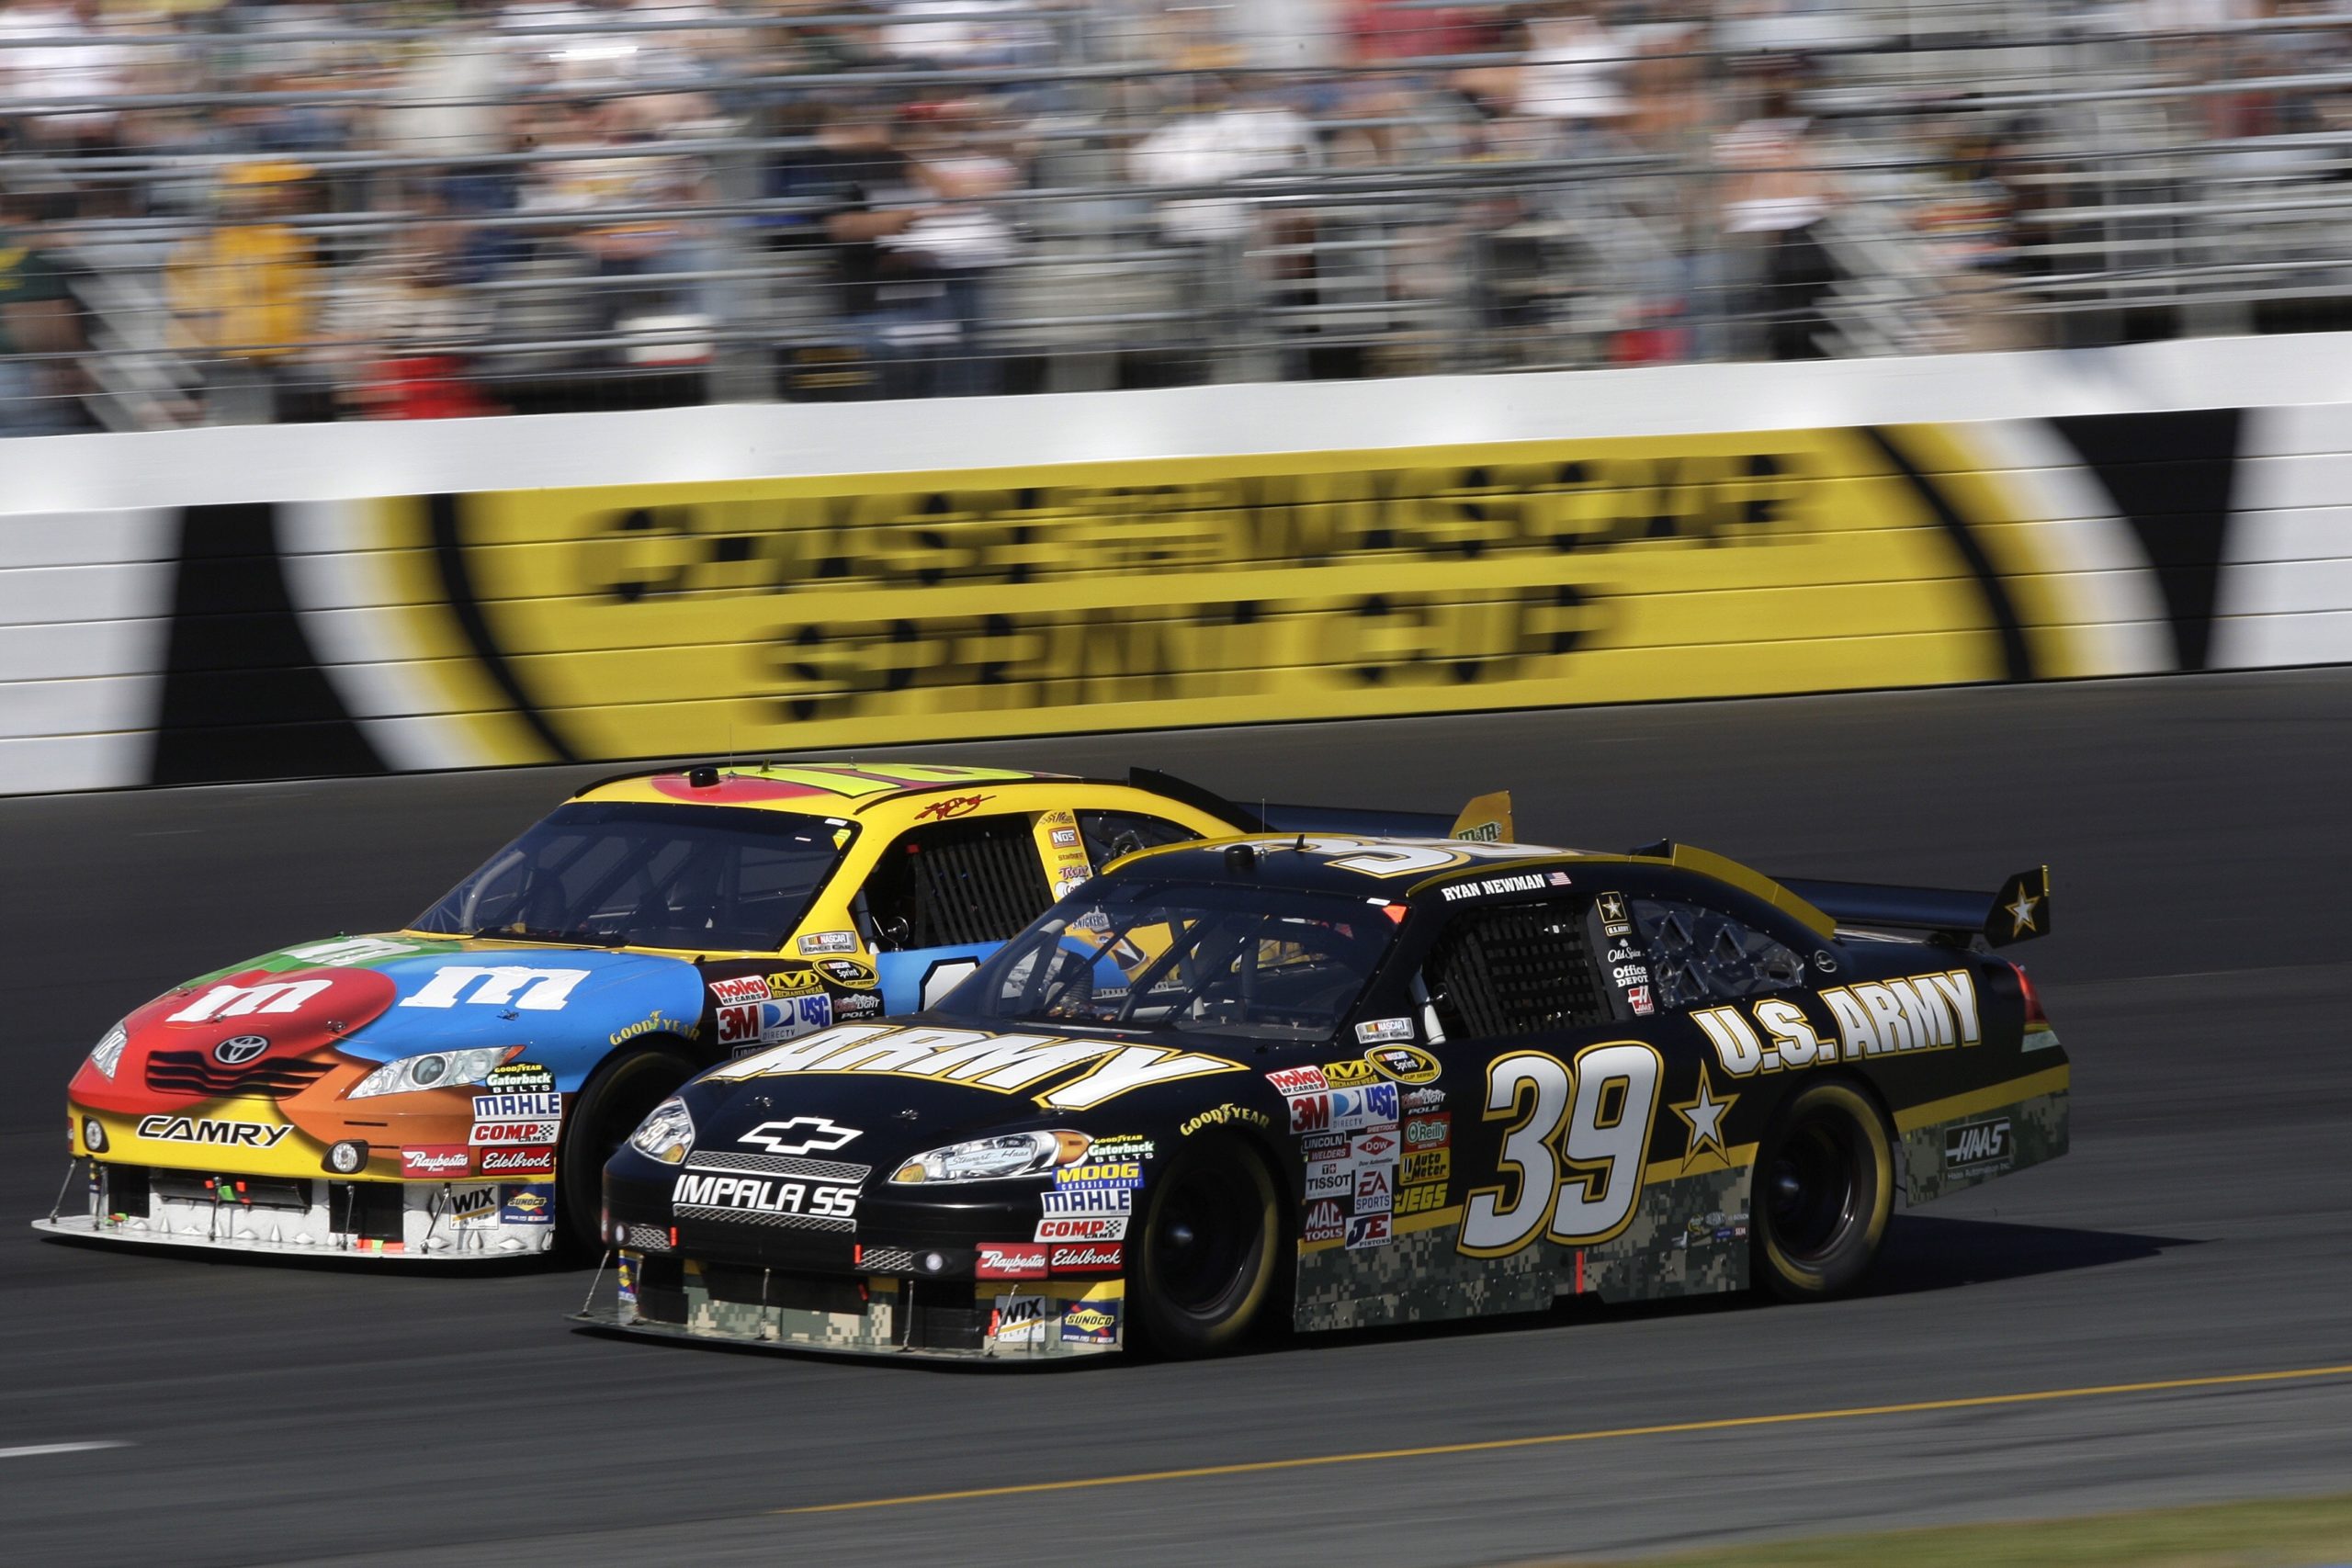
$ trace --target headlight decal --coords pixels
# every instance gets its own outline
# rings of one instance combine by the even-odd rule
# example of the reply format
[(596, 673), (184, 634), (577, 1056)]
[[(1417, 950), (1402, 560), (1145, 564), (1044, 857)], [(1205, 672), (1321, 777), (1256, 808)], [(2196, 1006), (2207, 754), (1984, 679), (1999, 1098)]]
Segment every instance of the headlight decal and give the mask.
[(681, 1164), (693, 1148), (695, 1130), (690, 1111), (683, 1100), (673, 1097), (653, 1109), (628, 1139), (629, 1145), (650, 1158), (673, 1166)]
[(906, 1161), (889, 1179), (895, 1184), (956, 1183), (1046, 1176), (1083, 1158), (1092, 1141), (1087, 1134), (1068, 1130), (1042, 1130), (970, 1140), (927, 1152)]
[(127, 1030), (122, 1022), (118, 1022), (91, 1051), (87, 1064), (110, 1081), (114, 1078), (128, 1040)]
[(376, 1067), (345, 1091), (345, 1100), (482, 1084), (492, 1070), (520, 1053), (522, 1046), (513, 1045), (435, 1052), (392, 1060)]

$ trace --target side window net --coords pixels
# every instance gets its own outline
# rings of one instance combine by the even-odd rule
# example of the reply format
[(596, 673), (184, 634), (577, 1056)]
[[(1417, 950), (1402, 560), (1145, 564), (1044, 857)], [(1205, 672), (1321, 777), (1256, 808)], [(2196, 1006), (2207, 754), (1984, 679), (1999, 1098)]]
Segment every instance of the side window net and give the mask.
[(1113, 859), (1136, 850), (1194, 840), (1200, 835), (1173, 823), (1140, 813), (1108, 810), (1081, 810), (1077, 814), (1083, 842), (1092, 864), (1099, 868)]
[(1433, 951), (1425, 967), (1433, 1005), (1449, 1039), (1493, 1038), (1597, 1024), (1609, 1018), (1578, 913), (1566, 905), (1540, 905), (1479, 911), (1461, 916)]
[(868, 908), (885, 928), (903, 919), (907, 931), (902, 945), (915, 949), (1006, 941), (1028, 925), (1054, 901), (1035, 849), (1028, 818), (1015, 815), (943, 824), (909, 832), (887, 852), (869, 888)]
[(1764, 994), (1798, 985), (1803, 977), (1803, 963), (1782, 943), (1714, 910), (1687, 902), (1637, 897), (1630, 900), (1635, 927), (1648, 953), (1651, 970), (1663, 1007), (1680, 1008)]

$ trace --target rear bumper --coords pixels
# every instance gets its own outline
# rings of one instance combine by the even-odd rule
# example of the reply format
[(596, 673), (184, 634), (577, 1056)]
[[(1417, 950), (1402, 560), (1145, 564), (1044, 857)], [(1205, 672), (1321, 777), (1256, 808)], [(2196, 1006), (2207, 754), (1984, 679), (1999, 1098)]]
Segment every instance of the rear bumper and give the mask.
[(555, 1190), (552, 1183), (350, 1181), (220, 1177), (98, 1161), (76, 1161), (77, 1173), (86, 1172), (85, 1212), (33, 1221), (35, 1230), (66, 1239), (290, 1257), (353, 1257), (447, 1263), (508, 1261), (544, 1254), (555, 1244)]
[(1114, 1352), (1125, 1344), (1125, 1281), (1116, 1278), (962, 1282), (875, 1275), (834, 1278), (796, 1275), (625, 1251), (617, 1254), (610, 1303), (594, 1303), (570, 1320), (598, 1330), (656, 1338), (842, 1355), (1033, 1363)]

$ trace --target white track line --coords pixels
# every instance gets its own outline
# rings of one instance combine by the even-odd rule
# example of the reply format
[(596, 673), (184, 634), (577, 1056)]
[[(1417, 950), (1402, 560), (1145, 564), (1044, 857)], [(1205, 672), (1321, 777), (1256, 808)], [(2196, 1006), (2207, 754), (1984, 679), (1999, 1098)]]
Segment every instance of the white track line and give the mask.
[(134, 1445), (119, 1440), (94, 1440), (33, 1445), (0, 1449), (0, 1460), (118, 1449)]

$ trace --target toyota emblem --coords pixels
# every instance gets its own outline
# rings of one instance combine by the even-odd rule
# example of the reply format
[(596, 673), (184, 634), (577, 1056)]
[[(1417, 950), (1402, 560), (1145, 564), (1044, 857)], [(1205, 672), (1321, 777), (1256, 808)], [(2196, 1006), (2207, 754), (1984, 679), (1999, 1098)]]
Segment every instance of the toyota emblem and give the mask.
[(229, 1066), (242, 1066), (254, 1060), (267, 1049), (270, 1043), (266, 1038), (256, 1035), (242, 1035), (220, 1041), (213, 1049), (212, 1053), (217, 1062)]

